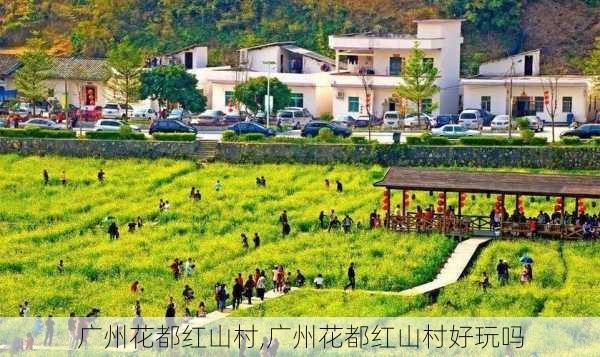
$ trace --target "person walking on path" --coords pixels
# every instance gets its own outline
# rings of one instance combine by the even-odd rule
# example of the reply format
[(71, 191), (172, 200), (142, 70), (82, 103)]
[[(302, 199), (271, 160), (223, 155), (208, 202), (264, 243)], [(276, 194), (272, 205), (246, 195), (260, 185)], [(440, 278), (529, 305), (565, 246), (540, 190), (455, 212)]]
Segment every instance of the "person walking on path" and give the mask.
[(349, 283), (344, 287), (344, 291), (345, 290), (349, 288), (355, 289), (355, 269), (354, 264), (352, 261), (348, 269), (348, 275)]
[(279, 220), (282, 226), (282, 235), (285, 236), (289, 235), (291, 229), (290, 229), (287, 212), (285, 209), (280, 216), (279, 219)]
[(115, 240), (119, 238), (119, 233), (117, 224), (113, 221), (109, 226), (108, 230), (108, 234), (109, 234), (111, 240), (114, 239), (116, 239)]
[(277, 287), (276, 291), (280, 292), (283, 291), (284, 281), (285, 275), (285, 271), (282, 265), (279, 265), (277, 269), (276, 276), (276, 287)]
[(255, 286), (256, 286), (257, 296), (261, 301), (264, 301), (265, 292), (266, 288), (266, 279), (264, 275), (264, 273), (263, 273), (257, 278)]
[(491, 286), (487, 272), (483, 272), (482, 275), (482, 279), (479, 283), (479, 284), (482, 288), (484, 292), (487, 292), (487, 289)]
[(501, 286), (503, 286), (507, 284), (508, 280), (508, 266), (507, 262), (501, 259), (500, 259), (498, 264), (496, 268), (499, 282)]
[(297, 269), (296, 281), (296, 285), (299, 287), (301, 287), (303, 286), (305, 282), (305, 278), (303, 274), (301, 273), (300, 269)]
[(246, 281), (244, 287), (244, 295), (247, 299), (249, 305), (253, 304), (252, 303), (252, 298), (253, 294), (254, 284), (252, 277), (252, 275), (250, 275)]
[(48, 185), (49, 183), (49, 175), (47, 170), (45, 168), (43, 171), (43, 175), (44, 185)]
[(254, 248), (258, 248), (260, 245), (260, 238), (257, 232), (255, 232), (254, 235), (253, 239), (254, 247)]
[(247, 251), (249, 248), (248, 239), (245, 233), (242, 233), (241, 236), (241, 241), (243, 249)]
[(45, 337), (43, 343), (44, 346), (51, 346), (52, 344), (54, 332), (54, 328), (55, 322), (53, 319), (52, 315), (49, 315), (45, 322), (45, 329), (46, 327)]
[(225, 310), (227, 298), (228, 298), (228, 295), (225, 284), (220, 284), (219, 289), (218, 287), (217, 294), (219, 311), (222, 312)]
[(243, 290), (244, 288), (240, 282), (237, 278), (234, 280), (234, 284), (232, 292), (233, 298), (233, 302), (232, 306), (234, 310), (238, 309), (240, 304), (241, 304), (243, 294)]
[(349, 233), (353, 222), (352, 218), (348, 215), (345, 215), (345, 216), (342, 222), (342, 226), (344, 233)]
[(176, 313), (176, 305), (172, 296), (171, 296), (167, 304), (165, 314), (165, 319), (167, 328), (172, 328), (175, 324), (174, 320)]

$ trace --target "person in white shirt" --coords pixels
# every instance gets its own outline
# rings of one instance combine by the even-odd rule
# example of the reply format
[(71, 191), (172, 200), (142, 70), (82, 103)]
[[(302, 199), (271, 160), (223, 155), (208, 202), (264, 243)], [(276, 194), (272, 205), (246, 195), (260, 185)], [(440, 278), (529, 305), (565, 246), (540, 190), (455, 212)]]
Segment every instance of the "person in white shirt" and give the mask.
[(315, 287), (318, 289), (321, 289), (323, 285), (323, 279), (322, 274), (318, 274), (316, 278), (314, 280)]

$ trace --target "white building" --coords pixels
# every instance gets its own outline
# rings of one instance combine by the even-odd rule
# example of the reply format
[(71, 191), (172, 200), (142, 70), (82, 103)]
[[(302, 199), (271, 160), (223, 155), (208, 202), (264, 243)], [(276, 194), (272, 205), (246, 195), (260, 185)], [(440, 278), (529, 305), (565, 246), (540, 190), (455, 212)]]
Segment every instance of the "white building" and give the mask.
[[(331, 74), (331, 85), (333, 89), (332, 111), (334, 115), (348, 113), (354, 115), (367, 114), (366, 105), (369, 105), (371, 114), (380, 117), (388, 110), (402, 110), (392, 97), (393, 90), (401, 81), (400, 75), (411, 50), (416, 42), (426, 55), (426, 59), (440, 71), (436, 83), (440, 88), (440, 92), (423, 104), (426, 108), (431, 101), (439, 104), (438, 113), (457, 113), (459, 105), (460, 81), (460, 53), (463, 40), (461, 33), (462, 20), (421, 20), (417, 22), (417, 34), (367, 33), (329, 36), (329, 46), (336, 51), (336, 72)], [(368, 97), (365, 91), (365, 83), (367, 87)]]
[[(591, 83), (589, 77), (569, 75), (543, 75), (540, 71), (540, 50), (535, 50), (517, 54), (509, 57), (487, 62), (480, 65), (478, 76), (474, 78), (462, 79), (463, 103), (464, 108), (480, 108), (497, 115), (502, 114), (511, 114), (515, 117), (527, 115), (536, 115), (546, 121), (551, 121), (550, 110), (554, 98), (557, 101), (555, 120), (564, 123), (571, 114), (575, 121), (583, 122), (587, 120), (589, 109), (589, 91)], [(545, 105), (545, 93), (550, 103)]]
[(240, 64), (239, 68), (223, 67), (213, 67), (191, 70), (198, 80), (201, 89), (208, 100), (207, 108), (228, 112), (234, 109), (235, 105), (232, 101), (234, 86), (249, 79), (262, 76), (276, 78), (289, 87), (292, 93), (290, 106), (303, 107), (307, 109), (316, 116), (331, 112), (331, 89), (328, 72), (334, 68), (334, 60), (313, 52), (296, 46), (291, 42), (277, 42), (243, 49), (239, 50)]
[(203, 68), (207, 67), (208, 61), (208, 47), (194, 44), (173, 51), (162, 54), (159, 56), (149, 59), (146, 64), (147, 67), (152, 67), (162, 65), (178, 64), (182, 65), (188, 70)]

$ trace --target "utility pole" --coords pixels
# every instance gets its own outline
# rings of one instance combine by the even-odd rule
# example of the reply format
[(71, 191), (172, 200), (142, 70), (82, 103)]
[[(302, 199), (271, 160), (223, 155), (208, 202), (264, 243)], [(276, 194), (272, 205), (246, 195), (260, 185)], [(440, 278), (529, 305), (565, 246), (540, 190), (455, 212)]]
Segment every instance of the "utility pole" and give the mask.
[(510, 79), (509, 90), (509, 106), (508, 110), (509, 116), (508, 131), (508, 137), (510, 138), (512, 137), (513, 105), (513, 87), (514, 65), (514, 59), (511, 59)]
[(271, 107), (270, 84), (271, 66), (272, 65), (276, 64), (275, 61), (263, 61), (263, 65), (267, 65), (268, 72), (267, 79), (267, 94), (265, 106), (266, 106), (266, 121), (267, 129), (269, 126)]

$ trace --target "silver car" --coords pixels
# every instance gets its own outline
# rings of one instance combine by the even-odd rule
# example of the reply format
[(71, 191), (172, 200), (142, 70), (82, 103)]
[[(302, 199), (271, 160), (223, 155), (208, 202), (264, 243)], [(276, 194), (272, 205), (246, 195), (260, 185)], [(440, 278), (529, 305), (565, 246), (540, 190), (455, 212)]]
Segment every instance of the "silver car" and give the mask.
[(34, 118), (26, 121), (20, 124), (20, 126), (25, 127), (36, 127), (44, 129), (57, 130), (61, 128), (58, 124), (51, 120), (42, 118)]
[(465, 129), (462, 125), (451, 124), (447, 124), (439, 128), (432, 129), (432, 135), (437, 136), (449, 137), (453, 137), (474, 136), (479, 135), (479, 132), (474, 130), (469, 130)]

